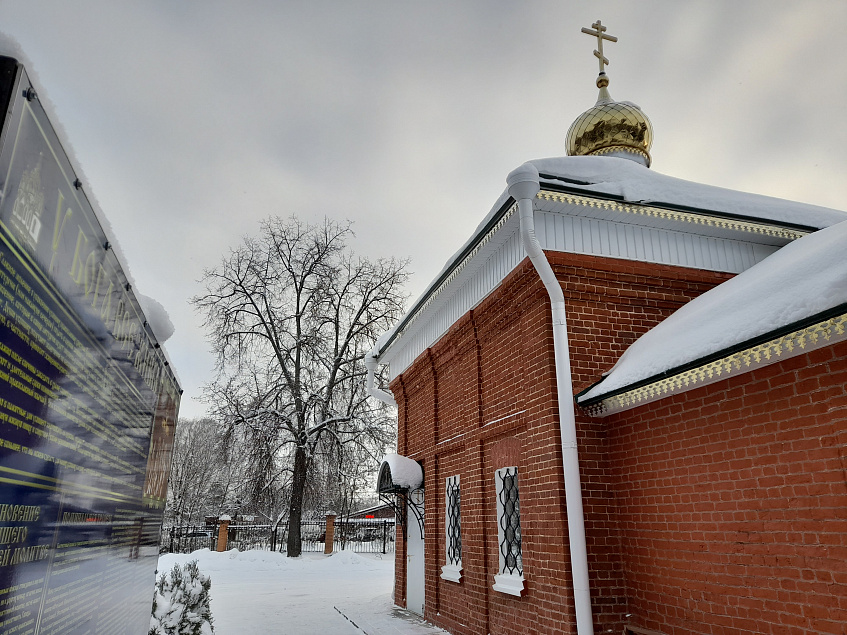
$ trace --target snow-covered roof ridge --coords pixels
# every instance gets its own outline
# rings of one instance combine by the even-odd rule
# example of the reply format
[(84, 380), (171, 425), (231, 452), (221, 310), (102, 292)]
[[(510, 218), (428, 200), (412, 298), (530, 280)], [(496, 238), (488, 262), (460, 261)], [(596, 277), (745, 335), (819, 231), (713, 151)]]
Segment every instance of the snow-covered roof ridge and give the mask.
[(787, 245), (760, 263), (694, 299), (637, 340), (627, 349), (603, 380), (579, 396), (580, 404), (592, 401), (684, 365), (707, 357), (847, 303), (847, 260), (843, 257), (847, 246), (847, 221), (820, 230)]
[[(561, 179), (564, 183), (590, 195), (618, 197), (631, 203), (661, 205), (709, 213), (721, 214), (814, 229), (823, 228), (847, 220), (847, 213), (818, 206), (696, 183), (661, 174), (630, 160), (606, 156), (569, 156), (530, 160), (541, 173), (542, 189), (554, 179)], [(372, 355), (378, 358), (412, 322), (472, 250), (510, 207), (511, 199), (505, 189), (472, 234), (453, 255), (406, 314), (394, 327), (379, 338), (372, 351)]]
[(574, 156), (531, 160), (541, 174), (560, 178), (584, 191), (620, 197), (627, 202), (689, 208), (703, 211), (820, 229), (847, 219), (847, 212), (709, 185), (689, 181), (664, 175), (635, 162), (615, 157), (597, 156)]

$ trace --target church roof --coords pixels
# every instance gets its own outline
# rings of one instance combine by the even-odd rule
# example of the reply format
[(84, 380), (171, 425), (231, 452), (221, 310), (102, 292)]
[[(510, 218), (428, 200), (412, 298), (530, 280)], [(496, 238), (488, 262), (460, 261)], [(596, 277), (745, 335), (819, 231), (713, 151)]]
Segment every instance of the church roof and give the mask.
[[(847, 334), (847, 262), (843, 255), (847, 246), (847, 220), (816, 232), (790, 243), (763, 261), (691, 301), (633, 343), (601, 381), (578, 396), (579, 404), (592, 404), (611, 396), (717, 361), (717, 379), (731, 370), (747, 371), (752, 362), (772, 361), (799, 353), (811, 346), (844, 339)], [(745, 359), (728, 360), (727, 353), (744, 349), (752, 351)], [(684, 384), (703, 384), (694, 375)], [(627, 405), (636, 405), (643, 400), (637, 399)], [(661, 396), (657, 389), (651, 397)]]
[(762, 221), (791, 226), (819, 229), (847, 219), (847, 213), (817, 206), (692, 182), (658, 173), (635, 162), (612, 157), (576, 156), (535, 160), (531, 161), (536, 167), (544, 180), (558, 181), (572, 186), (575, 190), (607, 196), (629, 202), (651, 204), (655, 206)]
[[(633, 216), (628, 222), (649, 225), (672, 224), (686, 232), (714, 235), (729, 234), (735, 230), (717, 226), (714, 219), (726, 219), (728, 225), (743, 226), (762, 225), (767, 227), (768, 235), (747, 233), (748, 239), (768, 242), (775, 249), (793, 239), (847, 219), (847, 213), (821, 207), (691, 182), (663, 175), (627, 159), (605, 156), (575, 156), (533, 160), (541, 175), (542, 197), (548, 190), (555, 190), (595, 201), (609, 202), (612, 207), (631, 208), (645, 213)], [(503, 223), (514, 203), (505, 190), (471, 236), (451, 258), (400, 322), (378, 340), (373, 352), (379, 357), (395, 344), (408, 325), (424, 312), (433, 310), (433, 298), (455, 282), (456, 273), (493, 233), (509, 230)], [(598, 207), (583, 206), (584, 213), (622, 217), (616, 210), (605, 210)], [(428, 343), (416, 343), (416, 348), (429, 346), (447, 328), (439, 328)], [(785, 237), (774, 237), (774, 229), (785, 228)], [(540, 201), (536, 204), (543, 207), (548, 202)], [(702, 219), (703, 223), (690, 222)]]

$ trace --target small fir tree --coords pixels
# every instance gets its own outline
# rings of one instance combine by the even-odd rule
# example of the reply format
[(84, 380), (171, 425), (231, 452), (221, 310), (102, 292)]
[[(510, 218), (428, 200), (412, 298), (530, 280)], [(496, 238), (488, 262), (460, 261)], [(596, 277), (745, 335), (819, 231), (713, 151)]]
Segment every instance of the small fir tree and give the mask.
[(209, 593), (211, 585), (210, 577), (200, 572), (196, 560), (187, 563), (181, 568), (177, 563), (169, 573), (163, 573), (157, 581), (153, 601), (151, 622), (148, 635), (213, 635), (214, 631), (210, 605)]

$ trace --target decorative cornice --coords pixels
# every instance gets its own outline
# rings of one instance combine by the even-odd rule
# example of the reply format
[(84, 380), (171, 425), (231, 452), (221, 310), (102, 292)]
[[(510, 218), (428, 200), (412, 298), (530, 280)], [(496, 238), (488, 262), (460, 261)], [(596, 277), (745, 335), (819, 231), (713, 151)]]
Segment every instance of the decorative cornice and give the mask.
[(591, 155), (604, 155), (613, 153), (622, 152), (638, 155), (644, 158), (649, 163), (651, 159), (648, 153), (642, 150), (628, 146), (616, 145), (608, 146), (594, 150), (589, 153)]
[[(747, 220), (711, 215), (705, 210), (698, 213), (620, 201), (602, 194), (585, 195), (542, 188), (537, 195), (538, 199), (592, 208), (612, 210), (621, 213), (650, 217), (756, 234), (788, 240), (794, 240), (811, 233), (812, 229), (793, 228)], [(509, 220), (517, 208), (513, 199), (509, 198), (499, 212), (490, 220), (490, 224), (457, 260), (425, 298), (421, 304), (413, 308), (395, 332), (382, 347), (379, 354), (386, 350), (405, 335), (417, 320), (438, 298), (457, 277), (477, 254)]]
[(539, 199), (586, 207), (611, 210), (618, 212), (674, 221), (757, 234), (789, 240), (794, 240), (802, 237), (812, 232), (764, 223), (709, 215), (704, 213), (694, 213), (652, 206), (591, 197), (565, 192), (543, 189), (536, 195)]
[(593, 416), (604, 416), (622, 411), (679, 393), (713, 383), (734, 375), (739, 374), (811, 351), (847, 338), (847, 313), (843, 313), (756, 345), (733, 352), (723, 357), (636, 388), (612, 396), (585, 408)]

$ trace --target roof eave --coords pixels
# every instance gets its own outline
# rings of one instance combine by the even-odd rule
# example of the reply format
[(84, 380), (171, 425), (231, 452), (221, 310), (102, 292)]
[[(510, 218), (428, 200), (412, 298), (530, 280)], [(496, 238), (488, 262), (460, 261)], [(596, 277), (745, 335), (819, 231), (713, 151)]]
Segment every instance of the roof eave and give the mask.
[[(584, 400), (580, 398), (605, 380), (600, 380), (575, 395), (576, 402), (592, 414), (602, 416), (619, 412), (674, 394), (701, 387), (722, 379), (785, 359), (847, 339), (847, 302), (713, 353), (646, 378)], [(618, 399), (623, 405), (619, 407), (608, 405), (612, 400), (623, 395), (631, 395), (626, 399)], [(699, 370), (707, 375), (706, 380), (693, 381)], [(750, 356), (758, 358), (755, 364), (751, 363)], [(743, 369), (741, 364), (746, 355), (747, 359)], [(638, 391), (647, 394), (639, 396)], [(782, 350), (788, 350), (784, 356)]]

